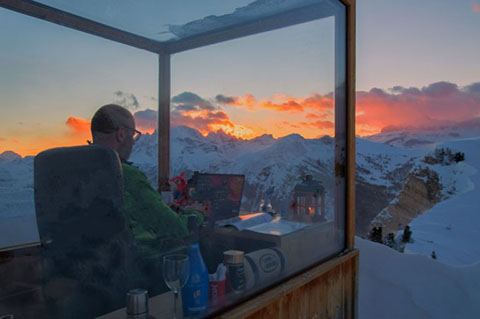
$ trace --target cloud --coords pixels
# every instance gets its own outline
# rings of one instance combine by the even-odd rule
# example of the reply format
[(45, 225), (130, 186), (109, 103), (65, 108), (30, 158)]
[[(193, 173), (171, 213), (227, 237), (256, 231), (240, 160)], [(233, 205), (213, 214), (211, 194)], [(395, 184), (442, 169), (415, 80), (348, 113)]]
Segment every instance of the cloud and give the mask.
[(255, 97), (251, 94), (247, 94), (244, 96), (225, 96), (221, 94), (220, 94), (216, 96), (216, 101), (221, 104), (239, 107), (243, 107), (249, 110), (254, 110), (258, 103)]
[(480, 13), (480, 4), (478, 2), (474, 2), (472, 8), (473, 13), (477, 13), (476, 14)]
[(258, 100), (251, 94), (247, 94), (243, 96), (227, 96), (220, 94), (215, 97), (216, 101), (221, 104), (242, 107), (251, 111), (257, 111), (263, 109), (282, 112), (293, 113), (300, 113), (309, 110), (320, 112), (331, 111), (333, 108), (333, 93), (323, 95), (319, 94), (313, 94), (306, 97), (295, 97), (278, 94), (274, 95), (274, 96)]
[(314, 113), (307, 113), (305, 117), (308, 119), (325, 119), (327, 116), (327, 114), (325, 113), (320, 114)]
[(204, 110), (208, 110), (212, 111), (218, 109), (210, 102), (202, 98), (196, 94), (191, 92), (184, 92), (172, 98), (171, 100), (173, 104), (173, 108), (177, 110), (183, 111)]
[(172, 112), (171, 117), (171, 126), (179, 126), (181, 125), (190, 127), (198, 130), (203, 134), (214, 131), (222, 130), (227, 133), (234, 132), (235, 126), (230, 120), (228, 114), (223, 111), (209, 111), (205, 110), (200, 112), (192, 113)]
[(118, 91), (114, 92), (114, 103), (122, 106), (133, 112), (133, 111), (137, 110), (140, 106), (138, 100), (134, 94), (118, 90)]
[[(238, 136), (242, 135), (251, 134), (251, 130), (240, 125), (235, 125), (230, 119), (227, 113), (211, 102), (191, 92), (184, 92), (172, 98), (171, 126), (179, 126), (181, 125), (193, 128), (199, 131), (203, 134), (207, 134), (210, 132), (222, 131), (226, 133)], [(220, 101), (233, 103), (233, 101), (222, 95), (217, 95), (215, 101)]]
[(293, 99), (289, 99), (281, 103), (276, 103), (266, 100), (259, 103), (262, 108), (269, 109), (276, 111), (284, 112), (299, 113), (303, 112), (304, 111), (303, 106)]
[(69, 128), (73, 130), (74, 133), (83, 133), (90, 132), (90, 121), (85, 119), (73, 117), (74, 116), (70, 116), (65, 123)]
[(315, 127), (319, 129), (330, 129), (335, 127), (334, 123), (330, 121), (326, 121), (321, 120), (310, 123), (309, 123), (310, 125)]
[(216, 101), (222, 104), (233, 104), (235, 103), (235, 99), (234, 97), (230, 97), (220, 94), (215, 97), (215, 99)]
[(150, 109), (139, 111), (138, 111), (134, 113), (134, 118), (136, 127), (138, 131), (151, 133), (157, 128), (158, 118), (158, 112)]
[[(240, 125), (235, 125), (230, 119), (227, 113), (215, 106), (210, 102), (194, 93), (189, 92), (185, 92), (172, 98), (173, 105), (170, 116), (170, 122), (171, 126), (187, 126), (196, 129), (205, 135), (211, 132), (223, 131), (228, 134), (242, 137), (252, 135), (253, 131), (247, 127)], [(140, 131), (152, 133), (157, 128), (158, 114), (156, 110), (147, 109), (135, 112), (134, 115), (136, 126)]]
[(357, 92), (356, 105), (358, 134), (360, 129), (364, 131), (377, 132), (387, 129), (406, 127), (415, 128), (438, 126), (447, 123), (456, 123), (480, 116), (480, 81), (464, 87), (448, 82), (436, 82), (422, 88), (408, 88), (397, 86), (387, 91), (375, 88), (367, 92), (363, 91)]

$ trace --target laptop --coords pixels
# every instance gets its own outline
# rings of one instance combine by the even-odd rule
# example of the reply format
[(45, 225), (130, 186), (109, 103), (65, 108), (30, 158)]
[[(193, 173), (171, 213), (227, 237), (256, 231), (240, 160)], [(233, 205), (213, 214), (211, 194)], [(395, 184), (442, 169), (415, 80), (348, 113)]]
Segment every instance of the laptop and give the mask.
[(239, 214), (245, 179), (245, 175), (225, 174), (215, 174), (194, 172), (192, 178), (188, 181), (189, 195), (190, 199), (200, 202), (205, 203), (208, 201), (210, 215), (206, 217), (212, 222), (219, 220), (238, 216)]

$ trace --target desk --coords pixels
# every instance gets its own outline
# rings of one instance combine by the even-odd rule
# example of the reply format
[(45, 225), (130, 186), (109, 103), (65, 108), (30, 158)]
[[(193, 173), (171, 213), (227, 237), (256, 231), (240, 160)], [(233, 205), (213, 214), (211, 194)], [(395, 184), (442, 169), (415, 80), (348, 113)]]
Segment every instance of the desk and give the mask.
[[(311, 224), (306, 228), (282, 236), (246, 231), (238, 231), (232, 228), (218, 227), (210, 232), (202, 231), (201, 239), (203, 257), (209, 268), (210, 273), (214, 272), (218, 263), (222, 262), (223, 256), (223, 251), (230, 249), (237, 249), (248, 253), (260, 249), (277, 247), (282, 251), (285, 261), (285, 268), (282, 277), (287, 277), (310, 265), (314, 264), (338, 251), (340, 243), (336, 241), (337, 232), (333, 222)], [(171, 317), (173, 313), (173, 293), (169, 292), (150, 298), (150, 313), (158, 319)], [(126, 318), (125, 308), (103, 316), (98, 319), (109, 319)], [(238, 299), (244, 299), (275, 282), (271, 280), (267, 280), (260, 285), (255, 287), (244, 296)], [(227, 300), (228, 305), (238, 300)], [(282, 278), (278, 277), (275, 281)]]
[[(169, 292), (165, 293), (149, 298), (149, 313), (157, 319), (166, 318), (173, 318), (173, 292)], [(113, 312), (97, 317), (96, 319), (126, 319), (126, 308), (122, 308)], [(177, 314), (179, 318), (183, 318), (182, 311), (182, 301), (180, 295), (177, 302)]]
[(305, 228), (282, 236), (255, 232), (247, 230), (239, 231), (233, 228), (220, 227), (216, 227), (214, 232), (210, 233), (208, 241), (213, 244), (231, 249), (241, 250), (247, 253), (260, 249), (277, 247), (281, 250), (285, 258), (286, 263), (285, 272), (289, 274), (293, 273), (305, 267), (305, 265), (313, 264), (339, 250), (338, 246), (341, 242), (338, 237), (338, 232), (333, 221), (321, 223), (314, 223)]

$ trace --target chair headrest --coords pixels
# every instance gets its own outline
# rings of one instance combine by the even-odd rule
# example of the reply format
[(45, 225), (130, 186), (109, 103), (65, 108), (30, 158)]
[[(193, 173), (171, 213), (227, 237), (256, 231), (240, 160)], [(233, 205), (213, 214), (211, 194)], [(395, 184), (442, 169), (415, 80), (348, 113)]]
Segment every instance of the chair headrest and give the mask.
[[(91, 145), (87, 146), (65, 147), (50, 149), (39, 153), (34, 159), (34, 192), (36, 213), (39, 230), (42, 238), (42, 228), (46, 229), (50, 225), (72, 219), (72, 224), (76, 218), (80, 220), (95, 213), (90, 212), (95, 205), (96, 215), (100, 220), (103, 211), (101, 207), (107, 207), (114, 210), (119, 209), (123, 203), (123, 180), (121, 164), (117, 152), (108, 147), (99, 145)], [(74, 217), (72, 212), (80, 216)]]

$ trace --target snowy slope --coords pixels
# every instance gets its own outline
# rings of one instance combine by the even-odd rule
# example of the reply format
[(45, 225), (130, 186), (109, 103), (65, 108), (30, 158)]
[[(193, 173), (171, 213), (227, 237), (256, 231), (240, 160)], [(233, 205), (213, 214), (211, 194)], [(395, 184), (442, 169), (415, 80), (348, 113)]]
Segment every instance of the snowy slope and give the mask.
[[(333, 212), (334, 164), (334, 140), (327, 136), (317, 139), (307, 139), (295, 134), (276, 139), (269, 135), (264, 135), (251, 140), (241, 140), (221, 132), (212, 133), (205, 137), (194, 129), (180, 126), (171, 128), (171, 171), (172, 177), (184, 171), (188, 177), (193, 171), (246, 174), (246, 182), (242, 210), (254, 210), (266, 192), (271, 193), (272, 204), (277, 211), (286, 211), (290, 202), (293, 188), (304, 174), (312, 174), (315, 179), (322, 181), (327, 191), (327, 205), (330, 216)], [(365, 140), (357, 139), (358, 178), (364, 181), (367, 186), (371, 184), (384, 185), (389, 197), (393, 197), (408, 174), (414, 152)], [(27, 218), (31, 225), (34, 221), (32, 158), (23, 159), (19, 156), (10, 152), (5, 152), (0, 163), (0, 218)], [(130, 159), (145, 172), (151, 183), (155, 186), (157, 179), (157, 135), (144, 134), (135, 145)]]
[[(410, 225), (412, 229), (414, 242), (406, 245), (406, 252), (418, 253), (430, 256), (434, 250), (439, 261), (453, 265), (463, 265), (475, 263), (480, 261), (480, 247), (478, 243), (480, 239), (480, 138), (443, 143), (437, 146), (451, 148), (465, 153), (465, 161), (458, 163), (454, 168), (442, 166), (438, 164), (436, 170), (440, 172), (444, 184), (453, 183), (457, 191), (456, 195), (435, 205), (432, 209), (414, 220)], [(441, 172), (445, 170), (450, 170), (450, 172)]]
[(364, 240), (356, 237), (356, 247), (360, 249), (359, 296), (358, 310), (360, 319), (384, 318), (393, 319), (403, 319), (407, 318), (422, 319), (464, 319), (477, 318), (480, 313), (480, 263), (465, 267), (458, 267), (446, 265), (425, 256), (402, 254), (383, 245)]
[[(371, 184), (382, 185), (389, 187), (398, 186), (397, 183), (404, 183), (398, 174), (405, 179), (410, 169), (419, 159), (423, 157), (426, 151), (422, 149), (418, 150), (409, 150), (360, 138), (356, 138), (356, 147), (357, 151), (356, 156), (357, 175), (363, 180)], [(402, 170), (407, 170), (401, 174)]]
[(0, 247), (15, 245), (21, 243), (26, 243), (33, 242), (38, 240), (38, 233), (34, 211), (33, 188), (33, 157), (20, 158), (21, 156), (12, 152), (6, 152), (0, 153)]
[(378, 134), (367, 137), (369, 140), (390, 145), (407, 148), (433, 148), (437, 144), (441, 142), (453, 141), (480, 136), (480, 118), (477, 117), (470, 120), (458, 123), (453, 123), (436, 126), (417, 128), (408, 128), (393, 130), (385, 130)]

